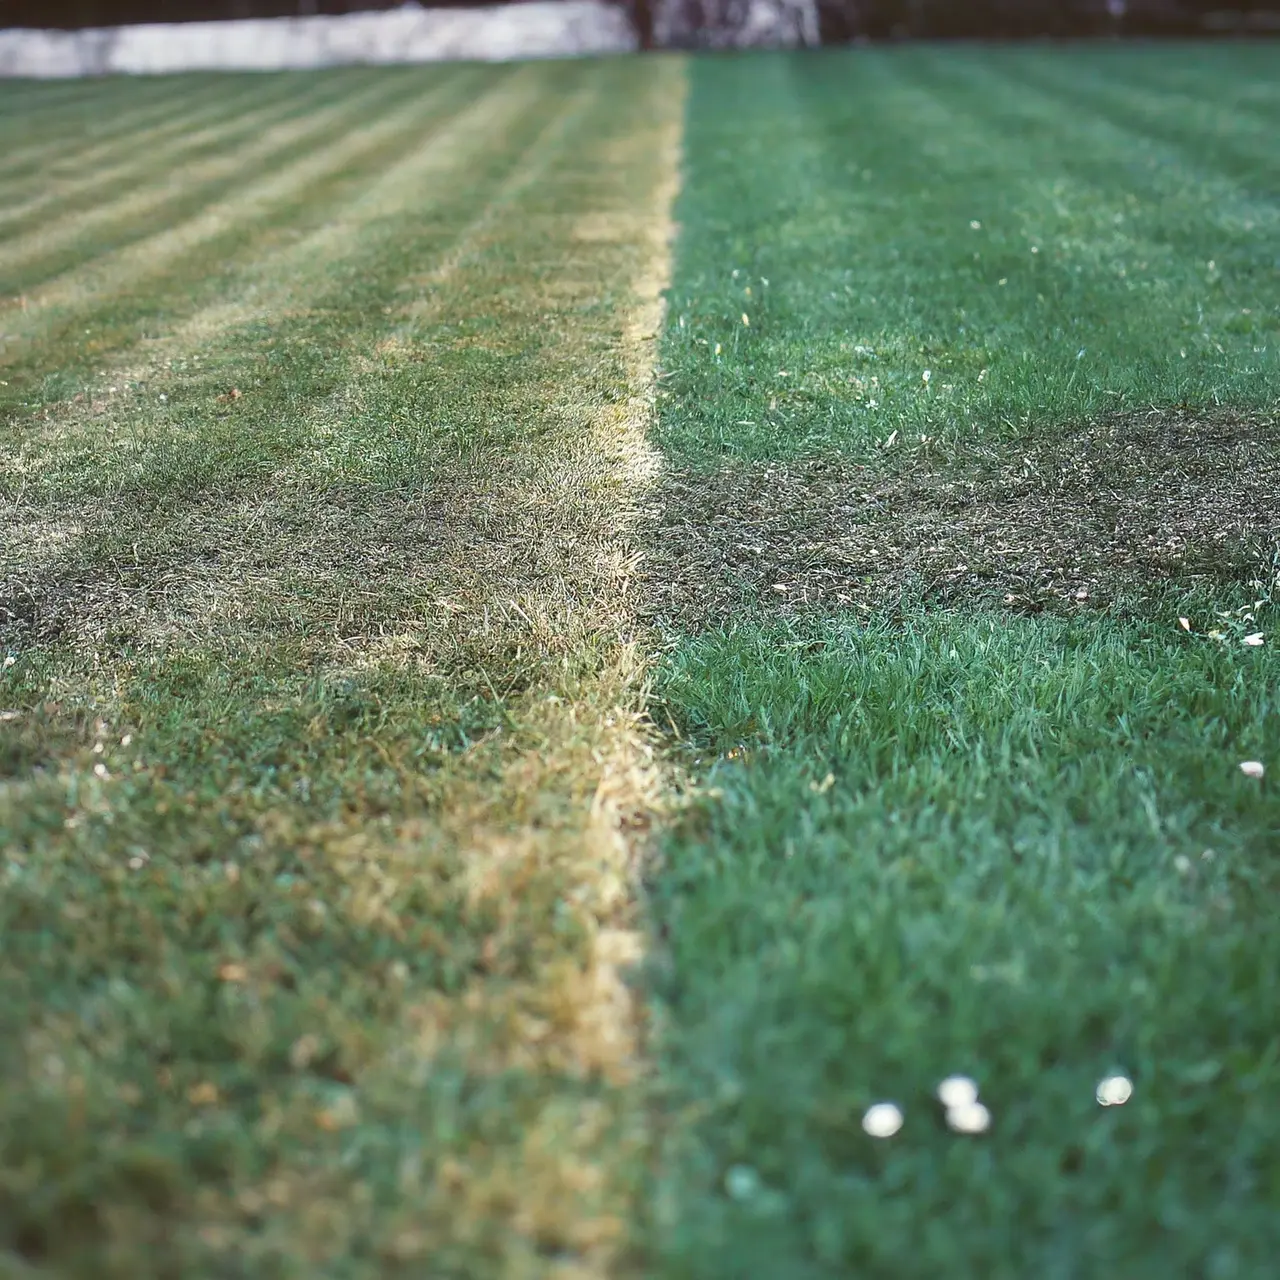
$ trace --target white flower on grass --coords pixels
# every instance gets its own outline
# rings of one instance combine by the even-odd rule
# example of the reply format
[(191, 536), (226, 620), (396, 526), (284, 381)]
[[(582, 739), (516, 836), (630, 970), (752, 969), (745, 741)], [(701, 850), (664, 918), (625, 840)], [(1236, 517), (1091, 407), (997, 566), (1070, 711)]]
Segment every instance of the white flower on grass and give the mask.
[(975, 1101), (965, 1105), (948, 1108), (946, 1116), (948, 1126), (955, 1132), (963, 1134), (977, 1134), (985, 1132), (990, 1126), (991, 1118), (989, 1110), (980, 1102)]
[(863, 1129), (870, 1136), (877, 1138), (889, 1138), (898, 1133), (903, 1126), (904, 1118), (902, 1111), (896, 1104), (884, 1102), (871, 1105), (865, 1113), (862, 1122)]
[(976, 220), (971, 220), (969, 224), (971, 229), (976, 231), (981, 229), (981, 222), (975, 219)]
[(1265, 767), (1261, 762), (1255, 761), (1245, 761), (1240, 763), (1239, 767), (1241, 772), (1246, 776), (1252, 778), (1261, 779), (1265, 773)]
[(971, 1078), (961, 1075), (951, 1075), (939, 1083), (937, 1090), (937, 1097), (946, 1108), (951, 1109), (972, 1105), (978, 1101), (978, 1087)]
[(1104, 1107), (1125, 1105), (1132, 1095), (1133, 1087), (1129, 1078), (1123, 1074), (1115, 1073), (1105, 1077), (1098, 1083), (1095, 1093), (1097, 1103)]
[(1250, 647), (1258, 647), (1264, 645), (1264, 634), (1260, 632), (1256, 632), (1245, 636), (1242, 641), (1243, 644)]

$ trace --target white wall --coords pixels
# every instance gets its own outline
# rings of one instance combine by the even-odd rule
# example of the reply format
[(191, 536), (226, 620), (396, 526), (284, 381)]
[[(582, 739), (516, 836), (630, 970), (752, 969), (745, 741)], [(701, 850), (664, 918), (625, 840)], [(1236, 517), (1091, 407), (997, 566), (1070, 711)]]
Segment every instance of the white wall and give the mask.
[(351, 64), (382, 64), (461, 60), (497, 61), (624, 52), (635, 48), (635, 38), (623, 10), (596, 0), (530, 0), (526, 3), (479, 9), (433, 10), (409, 6), (384, 12), (207, 23), (155, 24), (75, 31), (0, 30), (0, 77), (56, 78), (118, 73), (150, 74), (198, 70), (269, 70)]

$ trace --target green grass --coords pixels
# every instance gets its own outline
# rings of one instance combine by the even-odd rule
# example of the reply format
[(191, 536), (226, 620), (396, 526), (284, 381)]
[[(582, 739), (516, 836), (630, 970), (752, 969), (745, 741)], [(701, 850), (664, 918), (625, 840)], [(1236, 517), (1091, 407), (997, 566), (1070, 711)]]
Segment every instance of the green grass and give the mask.
[[(626, 622), (611, 575), (627, 554), (617, 520), (627, 498), (608, 428), (637, 387), (630, 330), (671, 168), (659, 134), (680, 104), (681, 66), (649, 62), (98, 82), (0, 90), (0, 128), (30, 160), (85, 185), (0, 241), (0, 1007), (0, 1272), (62, 1276), (531, 1275), (544, 1269), (619, 1266), (644, 1146), (624, 1091), (629, 1031), (601, 1008), (597, 934), (627, 927), (628, 905), (601, 887), (619, 855), (592, 843), (608, 826), (592, 809), (630, 716)], [(11, 210), (59, 186), (4, 187)], [(79, 135), (81, 120), (118, 115), (125, 126)], [(87, 171), (70, 164), (87, 143), (99, 149)], [(582, 237), (592, 219), (617, 233)]]
[[(44, 1276), (844, 1277), (1268, 1277), (1279, 1241), (1276, 851), (1280, 847), (1277, 523), (1264, 490), (1280, 404), (1276, 50), (1221, 46), (909, 49), (707, 59), (694, 64), (657, 433), (669, 475), (644, 502), (664, 515), (645, 579), (636, 536), (646, 358), (685, 71), (667, 60), (0, 85), (0, 1221), (0, 1272)], [(649, 1089), (636, 1072), (640, 1026), (617, 974), (635, 945), (632, 836), (652, 819), (636, 661), (649, 613), (665, 621), (650, 707), (687, 798), (651, 866)], [(947, 1133), (930, 1091), (957, 1070), (977, 1077), (994, 1120), (982, 1138)], [(859, 1125), (880, 1098), (905, 1106), (902, 1134), (877, 1143)], [(1093, 1089), (1113, 1069), (1133, 1077), (1132, 1101), (1101, 1111)]]
[(818, 449), (861, 453), (893, 432), (952, 441), (1161, 405), (1272, 407), (1280, 400), (1280, 315), (1274, 283), (1274, 242), (1280, 227), (1272, 139), (1279, 123), (1274, 50), (1266, 45), (1153, 49), (946, 49), (855, 56), (834, 52), (809, 59), (748, 58), (701, 65), (690, 96), (687, 177), (678, 212), (682, 235), (664, 358), (668, 393), (661, 432), (669, 449), (682, 458), (783, 458)]
[[(1280, 1173), (1272, 1099), (1280, 1085), (1280, 1038), (1274, 1016), (1280, 937), (1272, 909), (1280, 834), (1276, 526), (1265, 512), (1248, 547), (1202, 539), (1218, 585), (1195, 584), (1175, 564), (1152, 589), (1025, 616), (1027, 600), (957, 587), (942, 608), (927, 588), (887, 591), (859, 614), (803, 610), (767, 586), (727, 626), (697, 634), (674, 623), (658, 684), (659, 715), (689, 776), (689, 810), (668, 839), (652, 885), (661, 1058), (672, 1121), (655, 1199), (656, 1274), (669, 1277), (1268, 1277), (1274, 1270)], [(1280, 116), (1274, 48), (1214, 47), (900, 51), (703, 61), (693, 75), (676, 275), (665, 345), (661, 437), (686, 494), (749, 473), (790, 500), (812, 477), (848, 476), (821, 500), (824, 519), (862, 521), (859, 494), (915, 476), (936, 509), (937, 541), (968, 509), (961, 478), (985, 501), (1016, 493), (1023, 457), (1079, 441), (1102, 530), (1129, 546), (1166, 537), (1159, 503), (1134, 508), (1083, 430), (1101, 419), (1117, 449), (1140, 412), (1182, 410), (1185, 448), (1170, 479), (1232, 508), (1223, 437), (1196, 420), (1262, 422), (1278, 400), (1280, 297), (1272, 264), (1280, 195), (1267, 157)], [(983, 1137), (950, 1134), (932, 1091), (954, 1072), (974, 1076), (994, 1119)], [(1013, 502), (999, 544), (1054, 525), (1054, 487), (1047, 483), (1042, 512)], [(875, 1141), (860, 1128), (865, 1108), (883, 1099), (904, 1107), (902, 1133)], [(1127, 1106), (1100, 1109), (1094, 1087), (1116, 1069), (1135, 1083)], [(803, 516), (783, 525), (793, 566), (807, 547)], [(754, 507), (735, 540), (768, 541)], [(722, 541), (735, 541), (733, 506), (724, 502)], [(1240, 772), (1247, 759), (1268, 764), (1261, 782)]]
[[(707, 756), (705, 799), (669, 848), (656, 909), (670, 947), (668, 1066), (705, 1112), (668, 1194), (685, 1208), (674, 1230), (670, 1275), (1169, 1275), (1218, 1266), (1221, 1274), (1264, 1275), (1279, 1237), (1270, 1207), (1280, 1187), (1269, 1098), (1280, 1085), (1280, 1048), (1271, 1011), (1280, 940), (1271, 912), (1280, 808), (1273, 790), (1241, 775), (1239, 761), (1267, 756), (1280, 733), (1276, 658), (1150, 626), (924, 615), (905, 624), (746, 630), (689, 642), (670, 666), (663, 694), (692, 746)], [(995, 1119), (990, 1139), (962, 1140), (946, 1133), (931, 1090), (953, 1071), (976, 1076)], [(904, 1133), (880, 1147), (859, 1129), (866, 1107), (886, 1097), (906, 1108)], [(1115, 1114), (1096, 1107), (1094, 1085), (1117, 1067), (1135, 1080), (1135, 1100)], [(725, 1170), (740, 1163), (758, 1171), (764, 1190), (740, 1205), (719, 1194)]]

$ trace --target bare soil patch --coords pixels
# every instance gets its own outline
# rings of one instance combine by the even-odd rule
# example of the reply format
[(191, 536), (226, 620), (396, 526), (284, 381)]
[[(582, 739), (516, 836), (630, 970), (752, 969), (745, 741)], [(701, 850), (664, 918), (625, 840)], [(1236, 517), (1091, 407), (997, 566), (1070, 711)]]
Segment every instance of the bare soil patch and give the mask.
[(850, 608), (871, 613), (920, 597), (941, 604), (984, 603), (1032, 613), (1052, 609), (1142, 608), (1172, 584), (1213, 589), (1255, 578), (1280, 549), (1280, 424), (1272, 417), (1201, 416), (1155, 411), (1143, 416), (1099, 422), (1049, 440), (1004, 442), (948, 457), (933, 453), (926, 441), (892, 468), (824, 458), (726, 467), (710, 474), (669, 475), (650, 508), (649, 595), (660, 623), (686, 628), (720, 624), (745, 609), (773, 614)]

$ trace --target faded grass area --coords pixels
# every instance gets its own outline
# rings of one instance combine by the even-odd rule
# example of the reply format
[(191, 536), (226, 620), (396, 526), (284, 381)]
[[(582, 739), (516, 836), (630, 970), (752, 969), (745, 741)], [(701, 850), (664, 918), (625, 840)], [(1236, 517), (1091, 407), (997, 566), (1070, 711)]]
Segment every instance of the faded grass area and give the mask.
[[(626, 1271), (632, 1208), (649, 1152), (636, 1084), (643, 1027), (625, 976), (640, 954), (633, 890), (637, 849), (658, 802), (633, 593), (638, 498), (655, 473), (646, 440), (682, 111), (683, 64), (659, 59), (640, 64), (429, 72), (399, 86), (484, 85), (486, 96), (444, 92), (451, 114), (424, 136), (389, 127), (380, 197), (331, 210), (337, 232), (289, 192), (230, 273), (248, 292), (238, 306), (205, 295), (194, 256), (194, 299), (181, 314), (181, 279), (155, 278), (176, 309), (154, 355), (117, 329), (110, 361), (63, 402), (20, 406), (8, 423), (8, 502), (3, 633), (16, 661), (5, 670), (0, 830), (7, 848), (3, 1022), (0, 1217), (4, 1245), (29, 1266), (116, 1275), (270, 1272), (585, 1276)], [(16, 357), (31, 389), (66, 359), (55, 328), (41, 327)], [(295, 183), (341, 161), (355, 133), (293, 163)], [(241, 200), (232, 211), (252, 225), (262, 206)]]

